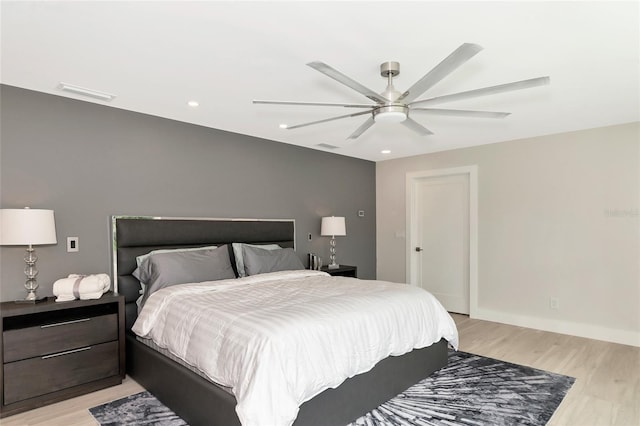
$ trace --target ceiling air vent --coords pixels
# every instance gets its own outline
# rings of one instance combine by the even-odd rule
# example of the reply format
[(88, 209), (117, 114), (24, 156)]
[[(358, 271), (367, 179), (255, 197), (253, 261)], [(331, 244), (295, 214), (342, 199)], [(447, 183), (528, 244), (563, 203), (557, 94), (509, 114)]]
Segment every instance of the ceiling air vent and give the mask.
[(316, 146), (328, 149), (337, 149), (340, 147), (324, 143), (319, 143), (321, 144), (317, 144)]
[(91, 89), (81, 87), (61, 82), (59, 86), (58, 86), (60, 90), (65, 91), (79, 95), (84, 96), (90, 97), (101, 100), (105, 101), (109, 101), (113, 100), (116, 96), (108, 93), (101, 92)]

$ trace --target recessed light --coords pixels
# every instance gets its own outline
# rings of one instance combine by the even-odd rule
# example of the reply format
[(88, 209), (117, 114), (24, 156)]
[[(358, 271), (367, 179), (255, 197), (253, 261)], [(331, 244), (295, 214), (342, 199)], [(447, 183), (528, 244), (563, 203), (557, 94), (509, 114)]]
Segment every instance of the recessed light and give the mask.
[(384, 154), (390, 154), (391, 152), (390, 150), (386, 149), (384, 150), (382, 150), (381, 153)]
[(280, 124), (279, 127), (282, 129), (286, 129), (288, 126), (289, 125), (282, 123), (284, 124)]
[(84, 96), (86, 96), (106, 101), (111, 101), (116, 97), (115, 95), (97, 91), (95, 90), (73, 85), (61, 82), (58, 86), (60, 90), (69, 92)]
[(196, 101), (192, 101), (194, 100), (190, 101), (189, 100), (188, 104), (190, 107), (194, 107), (194, 108), (199, 106), (199, 103)]

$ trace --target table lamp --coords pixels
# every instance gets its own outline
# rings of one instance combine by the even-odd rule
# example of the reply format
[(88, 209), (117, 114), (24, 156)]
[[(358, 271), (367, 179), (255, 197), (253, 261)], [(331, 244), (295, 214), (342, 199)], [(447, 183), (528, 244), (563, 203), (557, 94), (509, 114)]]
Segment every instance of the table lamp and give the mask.
[(331, 236), (330, 245), (330, 262), (327, 269), (335, 269), (339, 268), (339, 264), (336, 263), (335, 258), (335, 247), (336, 245), (335, 236), (346, 236), (345, 217), (336, 217), (332, 216), (330, 217), (323, 217), (321, 225), (321, 236)]
[(38, 285), (36, 279), (38, 272), (36, 265), (37, 258), (33, 245), (57, 244), (53, 210), (34, 209), (26, 208), (23, 209), (0, 209), (0, 245), (6, 246), (13, 245), (27, 245), (26, 254), (24, 258), (26, 265), (24, 271), (27, 278), (25, 285), (28, 294), (23, 301), (28, 302), (36, 302), (45, 299), (35, 296)]

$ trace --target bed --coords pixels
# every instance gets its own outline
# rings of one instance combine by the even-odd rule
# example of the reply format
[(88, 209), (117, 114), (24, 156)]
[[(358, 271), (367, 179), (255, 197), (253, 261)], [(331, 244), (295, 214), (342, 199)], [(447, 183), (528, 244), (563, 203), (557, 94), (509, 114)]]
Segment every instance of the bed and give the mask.
[[(241, 424), (236, 411), (237, 400), (228, 390), (208, 380), (193, 370), (140, 341), (131, 330), (138, 315), (137, 301), (141, 287), (139, 280), (132, 275), (137, 266), (135, 258), (154, 250), (230, 245), (231, 243), (276, 244), (281, 247), (295, 249), (295, 222), (291, 220), (223, 219), (193, 218), (162, 218), (113, 216), (112, 221), (113, 268), (114, 290), (125, 296), (126, 350), (127, 373), (191, 425), (211, 425), (228, 426)], [(376, 364), (371, 370), (347, 379), (337, 387), (327, 389), (301, 405), (294, 425), (324, 425), (329, 426), (346, 425), (419, 381), (447, 363), (447, 341), (442, 339), (430, 346), (412, 350), (404, 355), (387, 357)], [(229, 249), (229, 257), (234, 258), (233, 250)]]

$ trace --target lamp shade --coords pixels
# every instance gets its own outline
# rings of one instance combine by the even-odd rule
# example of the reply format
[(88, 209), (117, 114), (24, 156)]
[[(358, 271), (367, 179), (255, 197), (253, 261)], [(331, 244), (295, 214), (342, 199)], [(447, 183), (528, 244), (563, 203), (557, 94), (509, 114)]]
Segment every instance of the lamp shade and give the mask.
[(330, 217), (323, 217), (321, 225), (321, 236), (345, 236), (346, 234), (345, 217), (338, 217), (332, 216)]
[(53, 210), (34, 209), (27, 208), (23, 209), (0, 209), (0, 245), (30, 245), (53, 244), (57, 243)]

